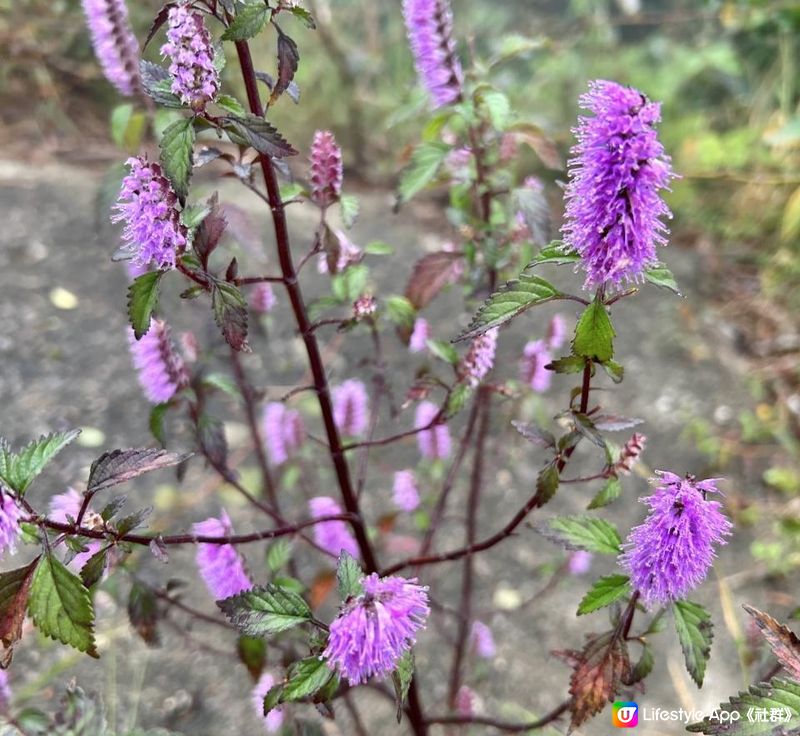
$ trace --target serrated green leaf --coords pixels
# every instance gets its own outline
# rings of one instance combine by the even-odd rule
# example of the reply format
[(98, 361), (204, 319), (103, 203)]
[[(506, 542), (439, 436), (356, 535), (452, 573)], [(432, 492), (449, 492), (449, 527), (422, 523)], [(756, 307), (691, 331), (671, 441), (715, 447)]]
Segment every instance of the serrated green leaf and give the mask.
[[(798, 732), (796, 725), (800, 715), (800, 684), (786, 679), (774, 678), (770, 682), (751, 685), (747, 692), (740, 692), (716, 709), (719, 715), (707, 717), (701, 722), (688, 725), (686, 731), (716, 736), (797, 736)], [(767, 716), (762, 720), (756, 720), (756, 713), (763, 709)], [(771, 720), (771, 715), (775, 711), (775, 720)]]
[(157, 307), (159, 295), (159, 284), (166, 271), (152, 271), (141, 275), (132, 282), (128, 289), (128, 317), (134, 332), (134, 336), (138, 341), (148, 331), (153, 313)]
[(219, 390), (233, 397), (239, 397), (239, 392), (235, 382), (228, 376), (222, 373), (214, 372), (202, 375), (202, 384), (206, 387)]
[(171, 91), (172, 81), (171, 76), (167, 70), (160, 66), (143, 59), (140, 63), (140, 76), (144, 90), (156, 103), (168, 108), (175, 109), (185, 107), (180, 99)]
[(345, 551), (342, 551), (339, 557), (337, 569), (337, 581), (339, 597), (342, 602), (346, 601), (350, 598), (360, 595), (363, 591), (361, 581), (364, 576), (363, 571), (358, 562), (349, 554)]
[(621, 574), (614, 574), (598, 579), (580, 602), (577, 613), (579, 615), (584, 615), (600, 609), (611, 604), (630, 593), (629, 576)]
[(229, 95), (220, 95), (216, 98), (215, 103), (227, 112), (235, 116), (244, 117), (247, 113), (247, 111), (244, 107), (237, 99)]
[(267, 660), (267, 643), (264, 639), (242, 635), (237, 639), (237, 653), (241, 662), (245, 665), (254, 680), (258, 680), (262, 672)]
[(50, 554), (45, 554), (41, 560), (33, 576), (28, 603), (29, 613), (34, 623), (43, 634), (88, 654), (93, 657), (98, 658), (94, 637), (94, 613), (89, 592), (78, 577), (71, 572)]
[(358, 217), (360, 206), (358, 198), (352, 195), (341, 194), (339, 201), (340, 213), (342, 221), (347, 229), (352, 228)]
[(598, 296), (584, 311), (578, 321), (572, 343), (573, 351), (575, 355), (600, 362), (610, 361), (613, 357), (613, 340), (615, 333), (607, 309)]
[(259, 586), (216, 603), (231, 621), (242, 633), (252, 636), (271, 636), (312, 620), (311, 610), (301, 596), (271, 583)]
[(472, 395), (473, 391), (472, 387), (467, 383), (458, 383), (453, 389), (449, 395), (445, 409), (446, 417), (453, 417), (464, 408), (468, 399)]
[(621, 540), (619, 534), (614, 526), (606, 520), (590, 516), (568, 516), (564, 517), (555, 517), (539, 525), (536, 529), (550, 540), (560, 544), (569, 550), (582, 550), (599, 553), (617, 555), (621, 552)]
[(643, 647), (640, 658), (631, 671), (630, 677), (625, 680), (625, 684), (630, 686), (642, 681), (651, 673), (655, 663), (652, 647), (646, 643)]
[(456, 349), (450, 344), (440, 340), (428, 339), (426, 343), (428, 350), (436, 357), (443, 361), (452, 365), (458, 365), (460, 358)]
[(409, 329), (413, 326), (416, 314), (415, 308), (407, 298), (399, 295), (390, 295), (386, 300), (386, 312), (390, 319), (399, 327)]
[(564, 265), (577, 263), (581, 257), (574, 251), (564, 249), (564, 245), (562, 241), (552, 241), (538, 252), (526, 267), (526, 270), (531, 269), (539, 265), (546, 264)]
[(294, 5), (289, 8), (289, 12), (296, 18), (302, 22), (308, 29), (316, 29), (316, 24), (312, 15), (307, 9), (299, 5)]
[(333, 671), (321, 657), (311, 656), (300, 660), (292, 665), (287, 675), (289, 679), (283, 687), (283, 691), (280, 698), (281, 702), (293, 702), (312, 696), (325, 686), (334, 675)]
[(286, 537), (280, 537), (273, 542), (268, 548), (266, 556), (266, 563), (269, 570), (274, 574), (281, 570), (288, 562), (291, 557), (292, 546), (290, 540)]
[(236, 16), (221, 37), (224, 41), (244, 41), (257, 35), (269, 20), (272, 12), (263, 0), (257, 0), (244, 5), (238, 5)]
[(710, 656), (711, 646), (713, 635), (713, 625), (710, 616), (703, 606), (689, 601), (675, 601), (672, 606), (677, 635), (683, 651), (687, 670), (698, 687), (702, 687), (707, 662)]
[(397, 709), (396, 714), (397, 722), (401, 723), (403, 707), (407, 699), (409, 689), (414, 675), (415, 667), (415, 661), (413, 650), (409, 649), (403, 655), (398, 662), (396, 668), (392, 674), (392, 679), (394, 688), (396, 704)]
[(149, 428), (152, 435), (162, 446), (166, 446), (165, 429), (165, 420), (166, 414), (170, 407), (170, 402), (154, 405), (150, 411), (149, 422)]
[(80, 578), (86, 588), (90, 588), (101, 579), (106, 567), (106, 560), (108, 552), (108, 548), (106, 547), (99, 550), (90, 557), (83, 566), (80, 571)]
[(33, 481), (53, 458), (65, 447), (73, 441), (80, 433), (79, 428), (65, 432), (55, 433), (44, 436), (30, 442), (17, 453), (12, 452), (4, 440), (0, 440), (0, 481), (9, 488), (22, 496)]
[(673, 292), (679, 296), (682, 296), (676, 281), (671, 271), (667, 268), (665, 264), (658, 262), (657, 264), (645, 270), (644, 275), (646, 280), (650, 283), (660, 287), (665, 288)]
[(218, 280), (213, 283), (212, 296), (212, 307), (215, 321), (221, 330), (226, 342), (234, 349), (239, 351), (247, 349), (248, 319), (248, 305), (240, 290), (233, 284)]
[(624, 376), (624, 369), (622, 365), (613, 360), (608, 360), (601, 364), (603, 368), (615, 384), (621, 383)]
[(554, 360), (546, 366), (547, 369), (562, 374), (569, 374), (582, 372), (586, 364), (586, 359), (578, 356), (566, 356)]
[(234, 143), (241, 145), (249, 145), (260, 153), (277, 158), (281, 158), (298, 153), (272, 125), (262, 118), (248, 113), (245, 117), (236, 116), (220, 118), (220, 121)]
[(448, 145), (437, 142), (427, 142), (418, 145), (413, 154), (409, 165), (402, 174), (398, 188), (398, 203), (402, 204), (410, 200), (434, 180), (443, 161), (451, 149)]
[(557, 462), (554, 460), (546, 465), (538, 474), (536, 484), (536, 494), (534, 504), (537, 508), (543, 506), (553, 498), (559, 486), (560, 478)]
[(511, 106), (507, 96), (502, 92), (496, 89), (479, 90), (477, 95), (487, 112), (493, 128), (498, 131), (503, 131), (507, 126), (509, 122), (511, 114)]
[(467, 330), (458, 336), (455, 341), (472, 339), (493, 328), (504, 324), (533, 306), (544, 303), (562, 295), (555, 287), (543, 278), (522, 272), (517, 280), (510, 281), (489, 297), (479, 309)]
[(621, 481), (616, 477), (610, 477), (606, 482), (603, 488), (596, 494), (587, 507), (590, 510), (603, 507), (611, 503), (621, 495), (622, 489)]
[(164, 449), (144, 448), (135, 449), (117, 449), (104, 453), (92, 463), (87, 484), (87, 491), (96, 492), (131, 480), (143, 474), (176, 465), (188, 458), (188, 454), (167, 453)]
[(186, 198), (189, 188), (189, 181), (192, 173), (193, 157), (193, 146), (195, 139), (195, 132), (192, 117), (187, 117), (170, 124), (163, 133), (160, 143), (160, 161), (163, 172), (170, 181), (177, 195), (182, 201)]

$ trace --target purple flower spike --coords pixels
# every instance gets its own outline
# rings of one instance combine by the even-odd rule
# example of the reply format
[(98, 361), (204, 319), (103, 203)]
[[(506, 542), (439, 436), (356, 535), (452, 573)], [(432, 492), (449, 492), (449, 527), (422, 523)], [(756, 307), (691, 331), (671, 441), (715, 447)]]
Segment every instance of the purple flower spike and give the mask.
[(419, 79), (428, 91), (434, 109), (453, 103), (461, 99), (461, 90), (463, 74), (461, 65), (456, 55), (456, 50), (452, 32), (453, 20), (449, 0), (403, 0), (403, 12), (409, 41)]
[(267, 733), (279, 733), (284, 720), (284, 713), (282, 708), (274, 708), (265, 716), (263, 712), (264, 708), (264, 699), (269, 691), (277, 682), (274, 676), (267, 672), (263, 672), (252, 692), (252, 701), (255, 712), (257, 716), (263, 723)]
[[(49, 505), (49, 519), (61, 523), (68, 523), (70, 518), (74, 521), (78, 517), (84, 497), (73, 488), (68, 488), (65, 492), (51, 497)], [(87, 551), (77, 553), (67, 565), (75, 572), (79, 572), (92, 556), (101, 549), (103, 543), (99, 540), (89, 540), (83, 539), (82, 542)], [(88, 509), (81, 524), (85, 527), (92, 528), (96, 525), (102, 529), (102, 517), (91, 509)]]
[(311, 184), (311, 200), (320, 207), (328, 207), (340, 198), (343, 179), (343, 170), (341, 150), (331, 132), (320, 129), (314, 135), (310, 154), (311, 168), (310, 178)]
[[(314, 525), (314, 539), (318, 546), (337, 557), (344, 551), (348, 553), (353, 557), (359, 559), (360, 553), (357, 542), (351, 533), (348, 524), (343, 521), (333, 520)], [(342, 513), (342, 509), (332, 498), (325, 496), (311, 498), (308, 503), (310, 513), (313, 519)]]
[(12, 693), (9, 682), (8, 674), (7, 670), (0, 670), (0, 713), (7, 714), (9, 710), (10, 702), (11, 704)]
[(193, 11), (189, 4), (180, 4), (170, 9), (168, 16), (167, 43), (162, 46), (161, 54), (170, 58), (169, 72), (172, 77), (171, 91), (195, 110), (203, 110), (208, 102), (215, 99), (219, 90), (219, 76), (214, 64), (215, 53), (210, 34), (205, 25), (202, 14)]
[(106, 79), (124, 96), (132, 96), (140, 89), (139, 65), (140, 55), (139, 46), (131, 27), (126, 3), (122, 0), (81, 0), (95, 55), (101, 66)]
[(415, 476), (412, 470), (399, 471), (394, 474), (393, 491), (393, 501), (397, 508), (407, 513), (412, 512), (418, 508), (420, 503), (419, 493)]
[(158, 164), (148, 162), (144, 157), (136, 157), (126, 161), (131, 171), (123, 180), (116, 208), (117, 212), (111, 218), (113, 222), (123, 221), (125, 225), (123, 232), (124, 248), (132, 254), (134, 265), (146, 268), (152, 263), (159, 269), (174, 268), (177, 255), (185, 249), (187, 242), (187, 231), (180, 221), (180, 214), (176, 207), (178, 198)]
[(419, 586), (416, 579), (407, 580), (396, 576), (381, 578), (373, 572), (362, 580), (364, 593), (348, 601), (342, 608), (338, 617), (331, 623), (328, 643), (322, 655), (331, 669), (336, 669), (352, 686), (364, 683), (373, 677), (382, 677), (391, 673), (396, 667), (399, 660), (414, 644), (418, 633), (424, 626), (429, 613), (427, 587)]
[(423, 352), (427, 346), (427, 341), (430, 336), (430, 328), (425, 318), (417, 317), (414, 323), (412, 332), (409, 339), (409, 351), (413, 353)]
[[(425, 459), (445, 459), (449, 456), (451, 449), (451, 439), (448, 426), (442, 422), (434, 425), (417, 433), (417, 440), (420, 453)], [(431, 402), (423, 401), (418, 405), (415, 416), (415, 428), (419, 429), (430, 424), (439, 412), (439, 408)]]
[(250, 305), (254, 312), (258, 314), (265, 314), (272, 310), (276, 302), (276, 298), (273, 289), (269, 283), (263, 283), (255, 286), (251, 292)]
[(567, 564), (569, 573), (574, 576), (578, 576), (586, 574), (590, 569), (593, 559), (593, 554), (584, 550), (577, 550), (570, 553)]
[(166, 403), (181, 389), (187, 385), (189, 378), (183, 361), (173, 343), (168, 325), (163, 320), (153, 320), (148, 331), (140, 340), (136, 340), (132, 329), (128, 328), (128, 337), (131, 355), (138, 374), (139, 382), (147, 399), (154, 404)]
[(547, 343), (541, 340), (528, 342), (524, 348), (520, 366), (520, 379), (528, 386), (535, 391), (540, 393), (549, 390), (553, 373), (545, 368), (552, 359)]
[(359, 436), (366, 430), (368, 422), (368, 408), (369, 400), (365, 386), (362, 381), (351, 379), (346, 381), (340, 386), (333, 389), (333, 404), (335, 422), (340, 431), (345, 435), (353, 437)]
[[(253, 585), (246, 571), (243, 559), (234, 546), (229, 544), (221, 544), (199, 543), (196, 555), (196, 563), (201, 576), (214, 600), (221, 600), (250, 589)], [(218, 537), (232, 535), (233, 531), (232, 525), (227, 513), (223, 510), (219, 518), (211, 517), (192, 526), (193, 535)]]
[(565, 224), (562, 229), (565, 247), (579, 252), (586, 275), (584, 287), (588, 289), (610, 281), (617, 286), (623, 281), (640, 281), (642, 271), (656, 262), (656, 245), (665, 245), (667, 232), (663, 220), (672, 214), (659, 194), (675, 176), (655, 128), (660, 119), (660, 105), (649, 101), (641, 92), (609, 81), (594, 81), (580, 101), (581, 106), (593, 113), (593, 117), (581, 117), (574, 132), (578, 141), (569, 164), (570, 180), (566, 190)]
[(471, 646), (479, 657), (487, 659), (493, 658), (496, 654), (496, 647), (491, 630), (486, 624), (480, 621), (474, 621), (471, 629), (470, 638)]
[(473, 388), (477, 387), (493, 367), (497, 344), (498, 328), (492, 328), (472, 341), (470, 348), (459, 366), (458, 371), (460, 377)]
[(732, 526), (727, 517), (721, 513), (721, 503), (708, 499), (708, 494), (717, 493), (716, 479), (697, 481), (690, 475), (683, 479), (670, 472), (657, 471), (658, 478), (651, 481), (658, 486), (652, 495), (639, 499), (651, 509), (644, 522), (632, 530), (623, 548), (620, 563), (630, 574), (632, 587), (640, 591), (643, 603), (648, 609), (684, 598), (704, 580), (715, 557), (714, 545), (726, 543), (725, 537), (730, 535)]
[(554, 351), (560, 349), (565, 342), (567, 333), (566, 322), (564, 318), (561, 314), (555, 314), (549, 322), (546, 341), (548, 349)]
[(288, 409), (282, 402), (271, 402), (266, 405), (264, 412), (263, 425), (265, 440), (271, 463), (275, 465), (280, 465), (288, 460), (304, 444), (306, 435), (302, 416), (298, 410)]
[(13, 555), (16, 551), (16, 543), (21, 533), (19, 520), (24, 515), (22, 510), (14, 498), (0, 489), (0, 556), (7, 552)]

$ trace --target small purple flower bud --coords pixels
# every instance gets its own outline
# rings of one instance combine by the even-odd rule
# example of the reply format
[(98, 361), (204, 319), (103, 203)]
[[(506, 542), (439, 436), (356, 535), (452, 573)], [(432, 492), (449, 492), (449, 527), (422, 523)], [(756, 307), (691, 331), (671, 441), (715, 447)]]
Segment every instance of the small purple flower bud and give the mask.
[(252, 310), (258, 314), (265, 314), (271, 311), (277, 301), (272, 286), (268, 283), (262, 283), (256, 285), (252, 290), (250, 297), (250, 305)]
[(640, 591), (643, 603), (648, 609), (684, 598), (704, 580), (715, 557), (715, 544), (726, 544), (725, 537), (731, 534), (732, 524), (721, 511), (721, 503), (708, 499), (708, 494), (717, 493), (716, 479), (697, 481), (691, 476), (682, 478), (670, 472), (656, 471), (658, 478), (651, 480), (657, 487), (653, 494), (639, 499), (651, 509), (644, 522), (632, 530), (623, 548), (619, 563), (630, 574), (632, 587)]
[(498, 328), (493, 328), (473, 340), (467, 353), (458, 368), (460, 378), (474, 388), (480, 384), (493, 367), (496, 350), (498, 334)]
[(590, 569), (593, 558), (592, 553), (584, 550), (578, 550), (570, 553), (567, 564), (568, 566), (569, 573), (574, 576), (580, 576), (586, 574)]
[(180, 221), (180, 214), (176, 207), (178, 198), (158, 164), (148, 162), (143, 156), (127, 160), (130, 172), (123, 180), (118, 201), (115, 207), (117, 212), (111, 218), (113, 222), (124, 221), (123, 237), (125, 249), (133, 254), (133, 267), (147, 267), (152, 263), (159, 269), (175, 268), (176, 256), (185, 250), (187, 242), (187, 231)]
[[(214, 600), (221, 600), (250, 589), (253, 585), (245, 568), (244, 560), (233, 545), (223, 544), (199, 543), (196, 555), (196, 563), (201, 576)], [(229, 515), (223, 510), (219, 518), (211, 517), (192, 526), (192, 533), (197, 536), (226, 537), (234, 534)]]
[(496, 654), (496, 647), (491, 630), (486, 624), (477, 620), (473, 622), (470, 635), (470, 640), (471, 646), (479, 657), (487, 659), (493, 658)]
[[(361, 557), (359, 547), (346, 522), (334, 520), (316, 524), (313, 528), (315, 541), (317, 545), (337, 558), (343, 550), (355, 558)], [(342, 509), (332, 498), (325, 496), (311, 498), (308, 503), (310, 513), (313, 519), (342, 513)]]
[(21, 533), (20, 520), (24, 514), (21, 508), (15, 499), (9, 494), (5, 492), (0, 487), (0, 556), (6, 553), (15, 554), (16, 550), (16, 543)]
[(180, 98), (183, 103), (190, 106), (195, 110), (203, 110), (207, 103), (215, 99), (219, 90), (219, 74), (214, 65), (215, 53), (210, 34), (206, 27), (202, 13), (193, 11), (189, 4), (180, 4), (170, 9), (168, 16), (167, 42), (161, 48), (161, 54), (170, 58), (169, 72), (172, 77), (171, 91)]
[(402, 511), (408, 513), (412, 512), (418, 508), (420, 503), (419, 493), (415, 476), (412, 470), (404, 470), (395, 472), (393, 486), (393, 500), (396, 507)]
[(403, 12), (409, 41), (419, 79), (428, 91), (434, 109), (461, 100), (463, 71), (456, 54), (455, 42), (453, 38), (453, 20), (449, 0), (403, 0)]
[(130, 24), (127, 6), (124, 0), (81, 0), (92, 42), (93, 50), (107, 80), (124, 96), (132, 96), (140, 89), (139, 65), (140, 55), (139, 46)]
[(341, 385), (333, 389), (332, 396), (335, 423), (342, 434), (353, 437), (363, 434), (367, 427), (368, 421), (368, 410), (369, 398), (364, 383), (358, 380), (352, 379), (346, 381)]
[(161, 320), (152, 320), (149, 330), (140, 340), (136, 340), (132, 329), (128, 327), (128, 339), (134, 366), (137, 370), (139, 382), (147, 399), (154, 404), (166, 403), (181, 389), (188, 385), (189, 377), (182, 359), (176, 350), (167, 324)]
[(524, 348), (520, 366), (520, 379), (528, 386), (535, 391), (540, 393), (549, 390), (553, 373), (545, 368), (552, 360), (547, 344), (541, 340), (528, 342)]
[(265, 406), (263, 421), (264, 436), (271, 463), (275, 465), (280, 465), (290, 458), (304, 444), (306, 435), (302, 416), (298, 410), (287, 408), (282, 402), (270, 402)]
[(409, 339), (409, 351), (413, 353), (421, 352), (426, 349), (428, 340), (430, 336), (430, 328), (425, 318), (417, 317), (414, 323), (412, 332)]
[(279, 733), (284, 720), (284, 713), (283, 708), (279, 707), (272, 710), (265, 716), (263, 712), (264, 708), (264, 699), (271, 688), (277, 683), (275, 677), (267, 672), (263, 672), (260, 677), (252, 692), (252, 702), (256, 715), (263, 723), (267, 733)]
[[(420, 454), (426, 459), (445, 459), (449, 456), (451, 449), (451, 439), (449, 429), (446, 423), (441, 422), (417, 433), (417, 441)], [(431, 402), (423, 401), (417, 407), (415, 417), (415, 428), (419, 429), (430, 424), (439, 412), (439, 408)]]
[(362, 580), (364, 593), (345, 602), (336, 620), (331, 623), (328, 643), (322, 655), (331, 669), (336, 669), (352, 686), (367, 682), (370, 678), (387, 676), (395, 669), (399, 660), (415, 643), (418, 632), (424, 628), (429, 612), (427, 588), (417, 584), (416, 578), (408, 580), (394, 576), (380, 578), (373, 572)]
[(562, 229), (565, 247), (579, 252), (586, 277), (584, 287), (588, 289), (609, 281), (618, 286), (623, 281), (641, 281), (642, 271), (656, 262), (656, 245), (665, 245), (667, 231), (662, 219), (671, 217), (671, 213), (659, 194), (675, 176), (655, 128), (660, 119), (660, 104), (651, 102), (638, 90), (603, 80), (591, 83), (589, 92), (581, 97), (581, 106), (593, 113), (593, 117), (581, 117), (574, 132), (578, 141), (569, 164), (570, 180), (566, 189), (565, 223)]
[(319, 130), (314, 135), (310, 154), (311, 168), (310, 180), (311, 184), (311, 200), (320, 207), (328, 207), (340, 198), (343, 179), (343, 170), (341, 150), (331, 132), (324, 130)]

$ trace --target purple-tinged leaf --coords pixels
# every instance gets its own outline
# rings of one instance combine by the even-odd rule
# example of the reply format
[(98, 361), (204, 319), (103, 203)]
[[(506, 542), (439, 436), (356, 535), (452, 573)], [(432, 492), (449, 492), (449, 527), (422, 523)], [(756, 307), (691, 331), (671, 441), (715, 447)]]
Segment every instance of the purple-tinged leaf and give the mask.
[(248, 327), (248, 305), (240, 290), (233, 284), (223, 281), (215, 280), (212, 292), (212, 307), (215, 320), (228, 344), (236, 351), (245, 351), (250, 350), (247, 343)]
[(548, 431), (541, 428), (534, 424), (515, 420), (510, 423), (524, 438), (536, 445), (545, 448), (554, 448), (556, 443), (553, 435)]
[(167, 547), (160, 535), (155, 536), (149, 544), (149, 548), (153, 556), (160, 562), (165, 564), (169, 562), (169, 556)]
[(144, 448), (142, 449), (117, 449), (103, 454), (92, 464), (86, 491), (93, 493), (121, 483), (127, 482), (145, 473), (176, 465), (189, 456), (168, 452), (162, 449)]
[(628, 417), (617, 415), (605, 414), (592, 417), (596, 429), (604, 431), (622, 431), (642, 424), (644, 420), (640, 418), (632, 417)]
[(174, 2), (168, 2), (162, 6), (152, 23), (149, 30), (143, 45), (142, 50), (146, 49), (146, 48), (161, 26), (167, 21), (168, 15), (171, 8), (178, 4)]
[(299, 62), (299, 51), (296, 43), (278, 28), (278, 39), (277, 43), (278, 57), (278, 75), (270, 97), (269, 104), (272, 105), (283, 92), (287, 90), (297, 70)]
[(788, 628), (767, 614), (745, 603), (744, 608), (753, 618), (769, 644), (774, 655), (790, 677), (795, 680), (800, 680), (800, 639)]
[(439, 292), (447, 285), (455, 281), (463, 266), (463, 254), (458, 252), (444, 251), (438, 251), (424, 256), (415, 263), (411, 276), (405, 290), (405, 296), (412, 305), (419, 311), (432, 301)]
[(192, 245), (204, 268), (208, 269), (208, 259), (220, 241), (227, 225), (227, 221), (222, 213), (218, 203), (218, 195), (216, 191), (208, 200), (209, 212), (196, 231)]

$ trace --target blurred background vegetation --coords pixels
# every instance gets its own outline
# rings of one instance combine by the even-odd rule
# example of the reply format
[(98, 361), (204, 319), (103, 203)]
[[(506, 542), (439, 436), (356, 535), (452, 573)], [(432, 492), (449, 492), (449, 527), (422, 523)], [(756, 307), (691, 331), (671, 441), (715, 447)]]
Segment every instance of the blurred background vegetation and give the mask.
[[(708, 298), (719, 302), (718, 329), (727, 331), (735, 348), (730, 359), (745, 361), (755, 408), (720, 427), (711, 417), (696, 417), (685, 430), (719, 473), (732, 473), (741, 463), (757, 470), (771, 494), (766, 504), (734, 498), (740, 523), (774, 518), (773, 533), (753, 544), (753, 553), (776, 575), (800, 564), (800, 469), (800, 319), (800, 4), (795, 0), (457, 0), (453, 4), (461, 55), (472, 69), (488, 69), (496, 84), (506, 90), (521, 118), (537, 123), (534, 131), (554, 167), (547, 168), (530, 152), (521, 152), (518, 166), (552, 184), (562, 180), (580, 95), (591, 78), (609, 78), (636, 86), (663, 103), (662, 137), (682, 178), (671, 197), (674, 246), (698, 248), (708, 269)], [(349, 180), (392, 187), (413, 143), (423, 134), (425, 97), (417, 87), (402, 23), (400, 0), (304, 0), (318, 22), (316, 31), (287, 26), (301, 48), (299, 111), (284, 97), (271, 116), (300, 150), (307, 150), (314, 129), (330, 127), (344, 146)], [(38, 161), (53, 157), (97, 165), (118, 159), (107, 124), (118, 99), (94, 62), (78, 0), (0, 0), (0, 36), (5, 53), (0, 64), (0, 115), (5, 155)], [(159, 6), (152, 0), (130, 3), (136, 33), (142, 40)], [(256, 54), (262, 70), (274, 67), (274, 40), (266, 33)], [(145, 56), (156, 60), (161, 39), (158, 35)], [(228, 69), (229, 84), (236, 88), (236, 74)]]

